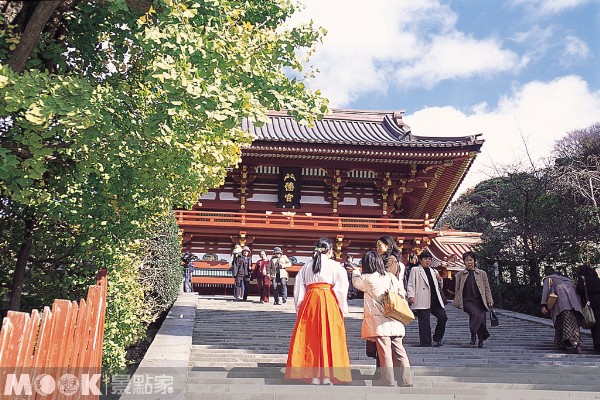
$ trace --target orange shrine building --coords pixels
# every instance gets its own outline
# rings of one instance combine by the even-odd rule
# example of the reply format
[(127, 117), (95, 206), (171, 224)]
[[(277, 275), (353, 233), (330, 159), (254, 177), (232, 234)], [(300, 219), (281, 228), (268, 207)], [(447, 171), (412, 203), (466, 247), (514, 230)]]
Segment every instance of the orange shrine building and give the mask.
[(484, 143), (479, 134), (451, 137), (428, 137), (414, 135), (402, 118), (403, 112), (334, 110), (312, 127), (301, 125), (285, 112), (270, 112), (270, 122), (259, 128), (245, 121), (242, 127), (254, 135), (255, 139), (250, 147), (242, 149), (242, 162), (228, 173), (224, 185), (206, 193), (192, 210), (177, 210), (176, 215), (183, 239), (183, 252), (191, 252), (201, 260), (196, 262), (192, 280), (193, 290), (201, 292), (225, 293), (234, 283), (228, 265), (234, 244), (248, 245), (252, 250), (253, 261), (257, 260), (262, 249), (271, 255), (274, 247), (279, 247), (294, 262), (288, 283), (293, 286), (293, 273), (310, 257), (318, 237), (333, 238), (336, 255), (340, 261), (349, 254), (359, 259), (366, 251), (374, 250), (376, 239), (383, 235), (391, 235), (405, 254), (428, 247), (438, 235), (433, 226), (450, 201)]

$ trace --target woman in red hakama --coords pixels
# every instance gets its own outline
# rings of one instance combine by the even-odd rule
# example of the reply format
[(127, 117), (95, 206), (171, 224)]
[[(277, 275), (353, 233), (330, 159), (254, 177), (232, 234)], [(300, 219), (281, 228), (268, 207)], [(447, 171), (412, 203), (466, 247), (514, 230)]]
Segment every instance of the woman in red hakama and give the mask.
[(289, 349), (285, 375), (285, 379), (298, 379), (317, 384), (352, 383), (343, 314), (347, 312), (347, 294), (349, 285), (346, 270), (337, 262), (331, 259), (333, 255), (332, 242), (330, 238), (320, 238), (313, 254), (313, 259), (304, 265), (297, 274), (294, 287), (294, 296), (297, 313), (297, 318)]

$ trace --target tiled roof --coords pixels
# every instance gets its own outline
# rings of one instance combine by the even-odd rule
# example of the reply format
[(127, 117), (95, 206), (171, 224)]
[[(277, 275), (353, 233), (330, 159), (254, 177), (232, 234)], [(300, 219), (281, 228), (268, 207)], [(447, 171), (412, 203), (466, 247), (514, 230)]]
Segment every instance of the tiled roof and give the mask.
[(460, 137), (423, 137), (412, 135), (410, 127), (402, 121), (402, 111), (392, 112), (379, 111), (333, 110), (333, 112), (324, 117), (322, 121), (315, 121), (314, 126), (310, 128), (300, 124), (284, 112), (269, 112), (271, 122), (261, 127), (256, 127), (245, 119), (242, 124), (242, 129), (251, 132), (258, 141), (336, 144), (370, 146), (434, 147), (450, 147), (474, 145), (480, 145), (484, 142), (475, 135)]

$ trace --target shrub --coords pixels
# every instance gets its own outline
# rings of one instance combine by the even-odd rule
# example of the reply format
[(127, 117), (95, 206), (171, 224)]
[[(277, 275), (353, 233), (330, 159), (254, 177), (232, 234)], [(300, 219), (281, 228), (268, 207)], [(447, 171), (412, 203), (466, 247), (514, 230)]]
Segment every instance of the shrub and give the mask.
[(174, 303), (180, 291), (183, 273), (181, 258), (181, 247), (179, 233), (179, 229), (174, 217), (172, 215), (164, 221), (158, 224), (153, 235), (144, 241), (145, 251), (145, 256), (141, 265), (140, 278), (145, 294), (144, 298), (145, 306), (152, 315), (153, 320)]
[(115, 257), (114, 263), (110, 269), (109, 282), (108, 304), (103, 355), (103, 370), (109, 374), (122, 371), (127, 365), (127, 349), (141, 341), (146, 340), (146, 329), (160, 314), (171, 306), (178, 296), (182, 275), (180, 256), (180, 240), (178, 234), (178, 228), (173, 215), (171, 213), (165, 220), (158, 223), (148, 233), (146, 238), (130, 245), (128, 250)]
[(495, 284), (490, 284), (490, 286), (496, 307), (513, 311), (536, 316), (542, 316), (540, 309), (540, 301), (542, 293), (542, 287), (537, 285), (514, 285), (506, 283), (497, 285)]

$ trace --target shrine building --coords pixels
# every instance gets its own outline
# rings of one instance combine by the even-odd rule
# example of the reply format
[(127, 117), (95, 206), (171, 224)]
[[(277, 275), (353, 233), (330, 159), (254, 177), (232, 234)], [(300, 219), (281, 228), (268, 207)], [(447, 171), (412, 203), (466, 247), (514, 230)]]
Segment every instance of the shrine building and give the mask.
[(254, 135), (255, 139), (250, 147), (242, 149), (242, 162), (228, 173), (224, 185), (205, 194), (192, 210), (177, 210), (176, 215), (183, 239), (183, 251), (192, 253), (199, 257), (192, 280), (194, 289), (229, 286), (233, 280), (226, 272), (234, 244), (248, 245), (252, 250), (253, 261), (257, 260), (261, 249), (271, 255), (274, 247), (281, 247), (286, 255), (297, 262), (295, 270), (311, 256), (316, 241), (321, 237), (331, 237), (334, 242), (336, 256), (341, 260), (349, 254), (357, 258), (374, 249), (377, 238), (383, 235), (393, 236), (404, 254), (427, 247), (436, 236), (433, 226), (448, 204), (484, 144), (479, 134), (453, 137), (428, 137), (414, 135), (402, 117), (403, 112), (334, 110), (311, 128), (300, 124), (284, 112), (269, 112), (270, 122), (259, 128), (245, 120), (242, 127)]

